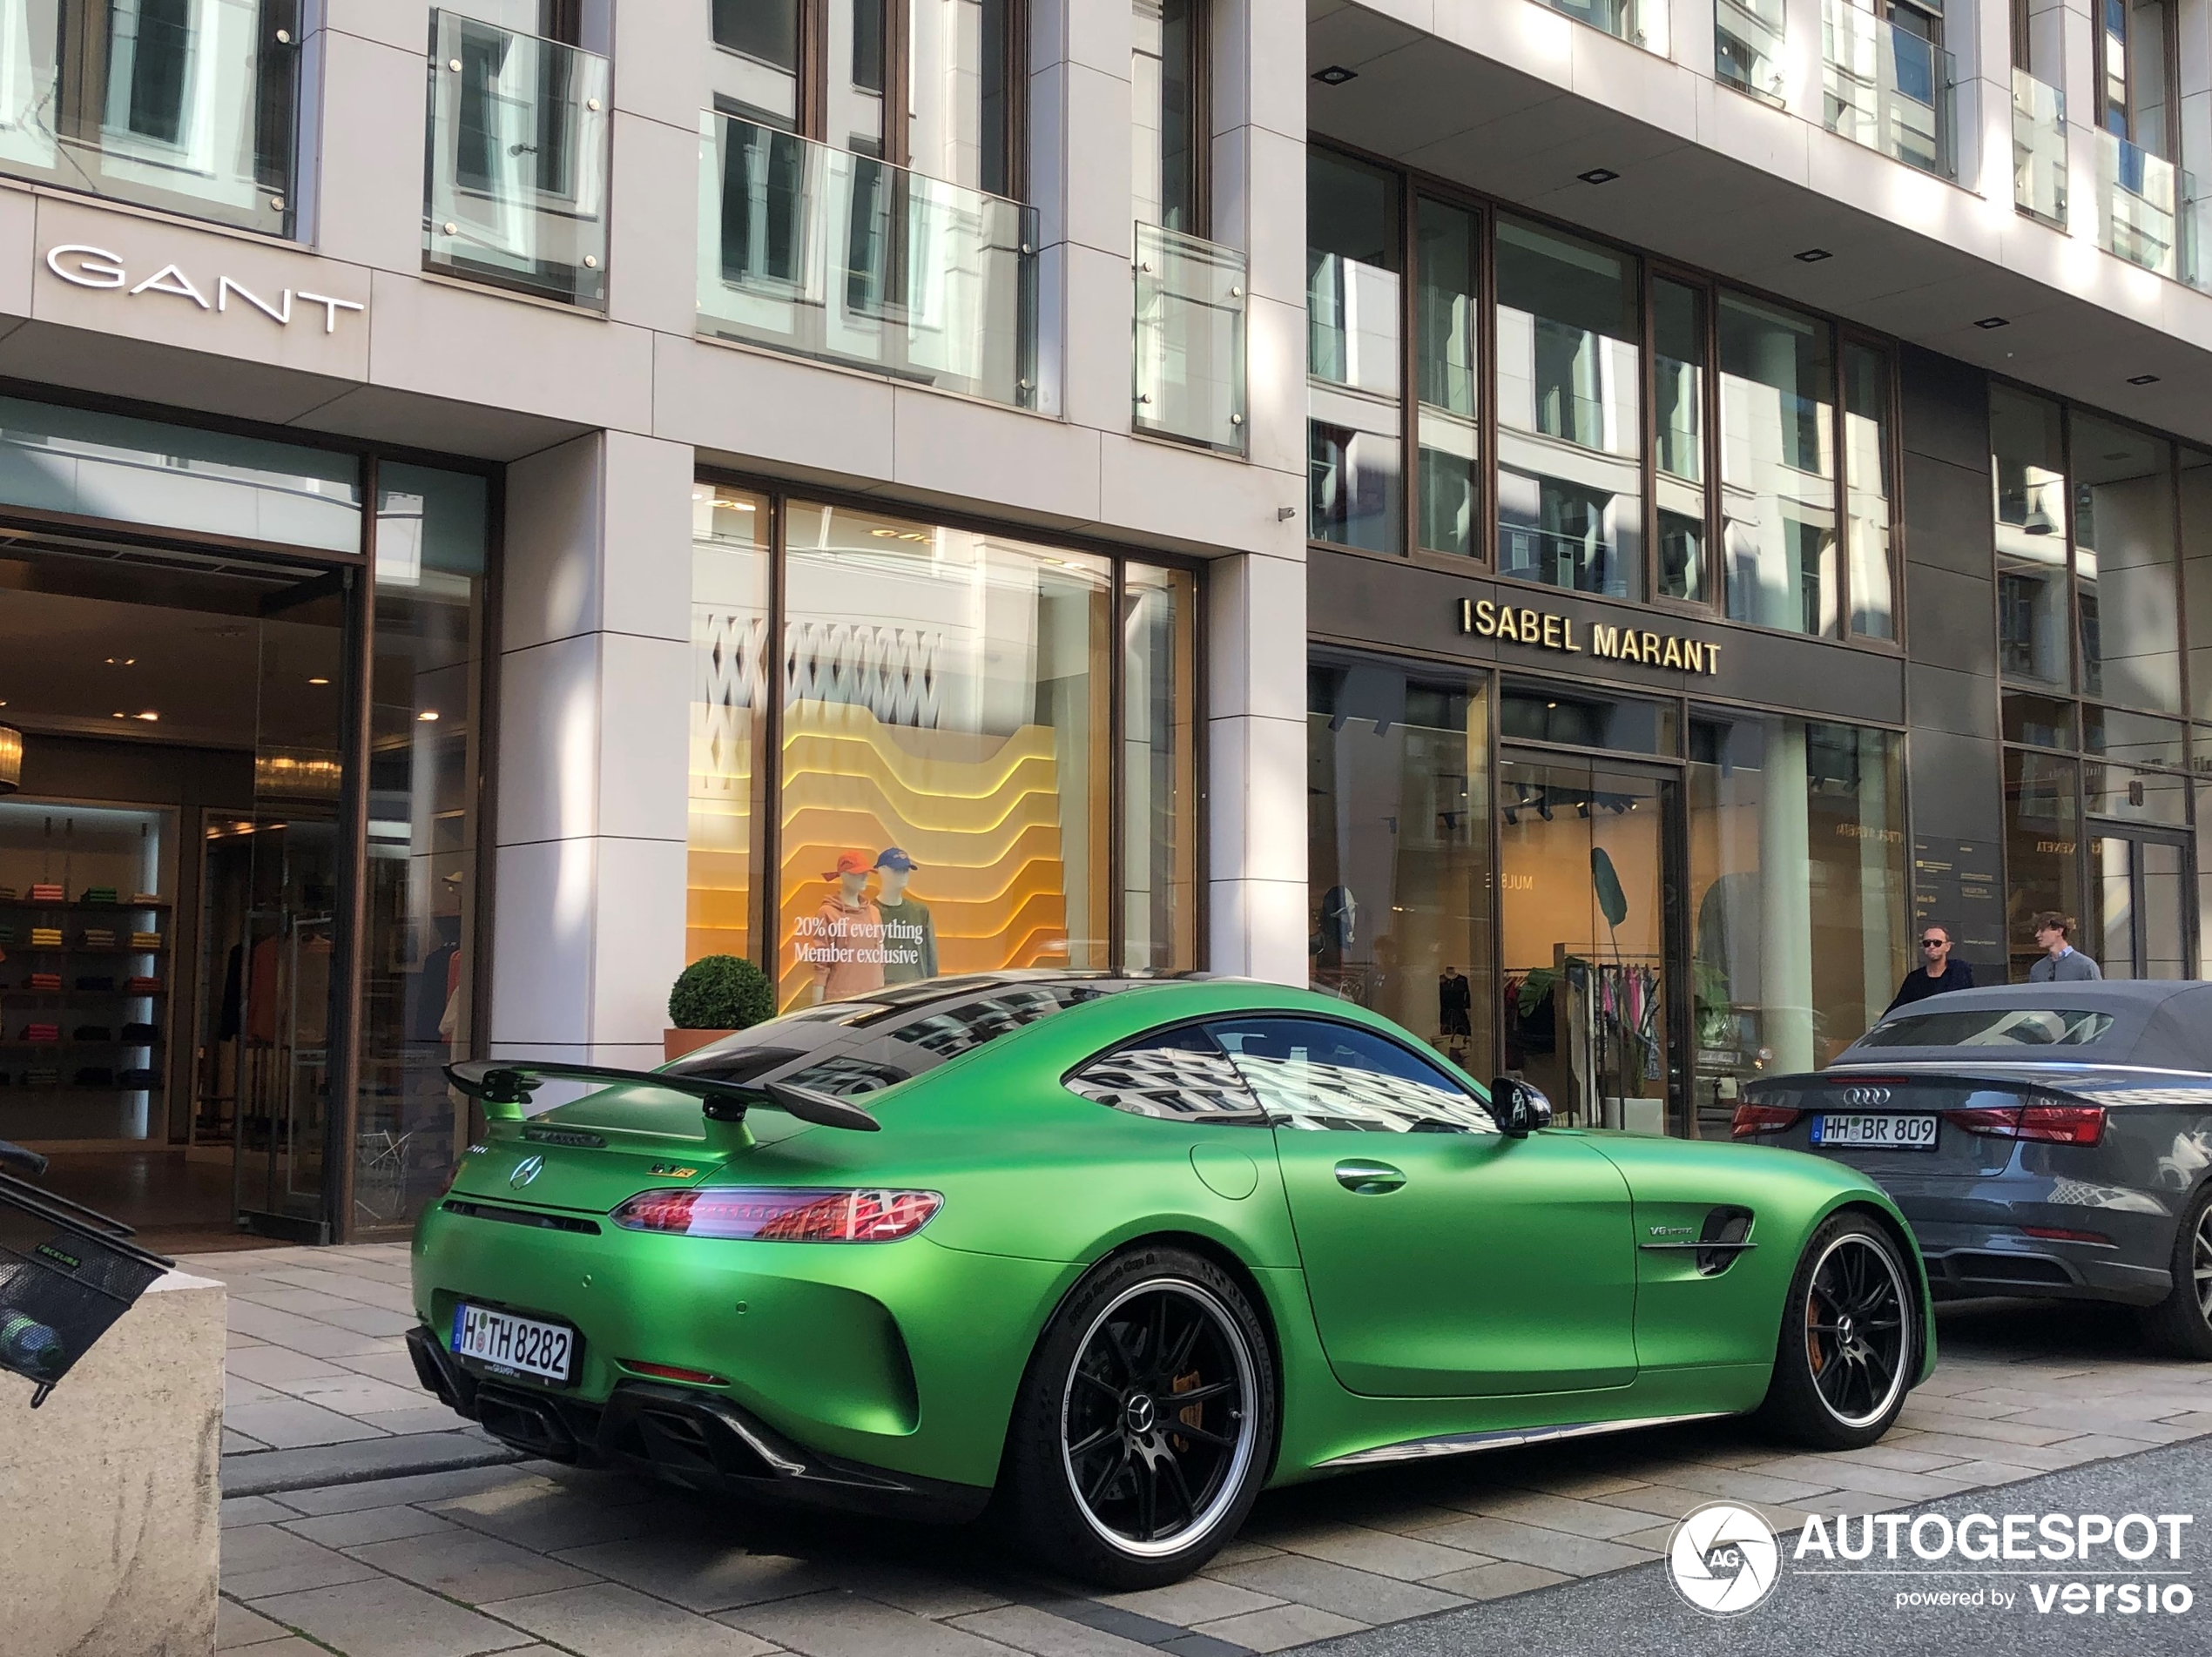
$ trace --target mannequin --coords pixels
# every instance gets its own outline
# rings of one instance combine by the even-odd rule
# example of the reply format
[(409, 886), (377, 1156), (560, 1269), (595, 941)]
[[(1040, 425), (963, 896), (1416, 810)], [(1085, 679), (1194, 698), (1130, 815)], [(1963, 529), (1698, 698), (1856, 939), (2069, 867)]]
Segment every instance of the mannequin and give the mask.
[(884, 982), (892, 983), (918, 981), (935, 977), (940, 971), (933, 916), (923, 904), (906, 893), (916, 864), (903, 850), (894, 846), (880, 852), (874, 864), (879, 883), (875, 903), (884, 926)]
[(813, 969), (813, 999), (818, 1002), (860, 994), (880, 988), (884, 982), (884, 926), (875, 904), (865, 892), (871, 866), (866, 852), (848, 850), (840, 855), (836, 867), (823, 877), (836, 884), (824, 898), (815, 917), (799, 921), (796, 942), (802, 960), (811, 962)]

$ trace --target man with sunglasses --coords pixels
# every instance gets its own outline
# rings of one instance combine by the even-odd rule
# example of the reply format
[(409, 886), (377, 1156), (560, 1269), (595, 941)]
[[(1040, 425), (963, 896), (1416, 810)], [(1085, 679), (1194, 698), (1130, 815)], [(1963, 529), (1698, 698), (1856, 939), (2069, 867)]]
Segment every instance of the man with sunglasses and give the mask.
[(1922, 966), (1909, 972), (1885, 1013), (1928, 997), (1974, 987), (1972, 968), (1966, 962), (1951, 960), (1954, 940), (1948, 928), (1936, 922), (1923, 926), (1919, 941)]

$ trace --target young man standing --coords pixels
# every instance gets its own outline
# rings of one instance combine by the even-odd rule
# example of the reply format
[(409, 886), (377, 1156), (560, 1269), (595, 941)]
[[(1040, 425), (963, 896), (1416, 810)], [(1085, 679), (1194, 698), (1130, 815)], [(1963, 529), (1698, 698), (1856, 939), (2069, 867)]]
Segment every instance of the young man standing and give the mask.
[(2036, 961), (2028, 972), (2029, 983), (2101, 980), (2102, 973), (2095, 961), (2073, 948), (2068, 939), (2076, 924), (2073, 919), (2048, 910), (2034, 916), (2032, 925), (2037, 946), (2045, 952), (2044, 958)]
[(1923, 927), (1919, 943), (1923, 964), (1909, 973), (1885, 1013), (1931, 996), (1974, 987), (1972, 969), (1968, 963), (1951, 960), (1955, 940), (1946, 926), (1931, 923)]

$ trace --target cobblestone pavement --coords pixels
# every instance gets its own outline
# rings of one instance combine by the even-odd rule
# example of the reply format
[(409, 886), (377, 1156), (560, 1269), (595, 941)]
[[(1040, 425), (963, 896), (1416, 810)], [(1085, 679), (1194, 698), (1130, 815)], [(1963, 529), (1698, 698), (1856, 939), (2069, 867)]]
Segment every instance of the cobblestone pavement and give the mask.
[[(1373, 1472), (1267, 1496), (1242, 1537), (1198, 1578), (1167, 1589), (1108, 1596), (1031, 1574), (984, 1530), (936, 1531), (718, 1507), (631, 1479), (530, 1462), (237, 1496), (225, 1502), (223, 1649), (278, 1657), (323, 1649), (354, 1657), (461, 1657), (490, 1651), (601, 1657), (752, 1657), (780, 1650), (811, 1657), (1222, 1657), (1277, 1650), (1653, 1559), (1681, 1513), (1716, 1498), (1747, 1501), (1790, 1530), (1808, 1512), (1885, 1511), (2212, 1433), (2212, 1369), (2148, 1356), (2125, 1315), (2106, 1309), (2006, 1301), (1941, 1310), (1941, 1365), (1882, 1444), (1860, 1452), (1814, 1455), (1779, 1449), (1740, 1423), (1711, 1423)], [(456, 1419), (417, 1392), (399, 1337), (408, 1324), (403, 1247), (223, 1254), (184, 1263), (233, 1286), (226, 1483), (284, 1452), (453, 1430)]]

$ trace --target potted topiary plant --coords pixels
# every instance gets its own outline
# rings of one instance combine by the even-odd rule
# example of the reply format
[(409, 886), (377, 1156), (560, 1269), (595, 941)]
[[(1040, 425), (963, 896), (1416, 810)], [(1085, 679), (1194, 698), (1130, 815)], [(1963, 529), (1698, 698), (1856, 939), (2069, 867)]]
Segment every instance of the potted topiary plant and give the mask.
[(664, 1031), (664, 1057), (669, 1062), (725, 1036), (767, 1020), (775, 1013), (772, 986), (758, 965), (741, 957), (724, 954), (704, 957), (687, 967), (675, 982), (669, 1000), (670, 1027)]

